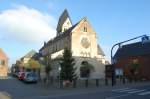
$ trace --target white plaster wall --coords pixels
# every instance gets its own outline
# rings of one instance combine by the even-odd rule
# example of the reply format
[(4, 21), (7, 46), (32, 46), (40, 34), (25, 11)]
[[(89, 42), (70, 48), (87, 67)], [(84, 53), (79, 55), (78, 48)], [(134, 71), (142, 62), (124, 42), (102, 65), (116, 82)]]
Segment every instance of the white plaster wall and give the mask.
[(54, 59), (58, 57), (62, 56), (64, 50), (59, 50), (61, 51), (56, 52), (53, 54), (51, 54), (51, 58)]
[[(72, 25), (69, 18), (68, 17), (62, 26), (62, 32), (64, 32), (64, 28), (68, 29), (68, 28), (72, 27)], [(69, 24), (68, 25), (68, 23), (69, 23)]]

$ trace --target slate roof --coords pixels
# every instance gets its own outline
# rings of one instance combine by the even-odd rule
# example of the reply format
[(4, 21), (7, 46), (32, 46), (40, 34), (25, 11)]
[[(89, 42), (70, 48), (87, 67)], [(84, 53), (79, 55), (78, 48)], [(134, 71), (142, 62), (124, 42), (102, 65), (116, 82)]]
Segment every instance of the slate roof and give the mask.
[(114, 56), (115, 59), (122, 59), (135, 56), (150, 55), (150, 42), (145, 43), (139, 42), (135, 42), (137, 43), (127, 44), (129, 45), (124, 45), (119, 49), (117, 51), (115, 55)]
[(30, 51), (30, 52), (26, 54), (23, 58), (30, 58), (34, 56), (37, 52), (33, 50)]
[(33, 55), (32, 58), (32, 59), (37, 60), (39, 60), (40, 57), (43, 57), (41, 53), (37, 53)]
[(55, 42), (56, 42), (61, 39), (69, 35), (70, 35), (71, 31), (79, 24), (79, 22), (77, 23), (64, 32), (58, 36), (57, 36), (53, 39), (49, 40), (45, 45), (46, 46), (44, 46), (39, 50), (41, 50), (45, 47), (49, 46), (49, 45), (54, 43)]
[(98, 55), (102, 55), (105, 56), (105, 55), (102, 49), (99, 45), (97, 45), (98, 51)]

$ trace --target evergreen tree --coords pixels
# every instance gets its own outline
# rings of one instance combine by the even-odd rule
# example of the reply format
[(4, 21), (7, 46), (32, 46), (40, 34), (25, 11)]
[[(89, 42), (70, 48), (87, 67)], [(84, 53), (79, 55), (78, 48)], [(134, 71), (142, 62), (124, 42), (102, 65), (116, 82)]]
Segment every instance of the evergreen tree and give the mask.
[(74, 62), (74, 58), (72, 58), (72, 54), (70, 50), (66, 48), (64, 50), (63, 56), (60, 63), (61, 67), (60, 78), (62, 80), (69, 80), (71, 82), (78, 77), (76, 75), (75, 72), (76, 68), (74, 67), (75, 63)]

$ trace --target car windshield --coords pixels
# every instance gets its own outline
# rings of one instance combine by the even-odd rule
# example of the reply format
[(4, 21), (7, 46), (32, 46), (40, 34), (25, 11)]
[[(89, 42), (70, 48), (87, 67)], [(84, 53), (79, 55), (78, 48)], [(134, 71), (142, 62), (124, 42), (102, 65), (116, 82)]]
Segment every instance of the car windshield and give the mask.
[(34, 73), (31, 73), (27, 74), (27, 77), (36, 77), (38, 76)]

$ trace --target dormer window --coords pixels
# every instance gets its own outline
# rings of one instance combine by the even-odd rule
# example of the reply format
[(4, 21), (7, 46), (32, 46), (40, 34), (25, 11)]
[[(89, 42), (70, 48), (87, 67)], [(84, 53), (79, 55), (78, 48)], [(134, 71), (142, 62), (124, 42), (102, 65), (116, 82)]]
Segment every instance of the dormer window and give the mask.
[(87, 32), (87, 27), (84, 27), (83, 30), (83, 32)]

